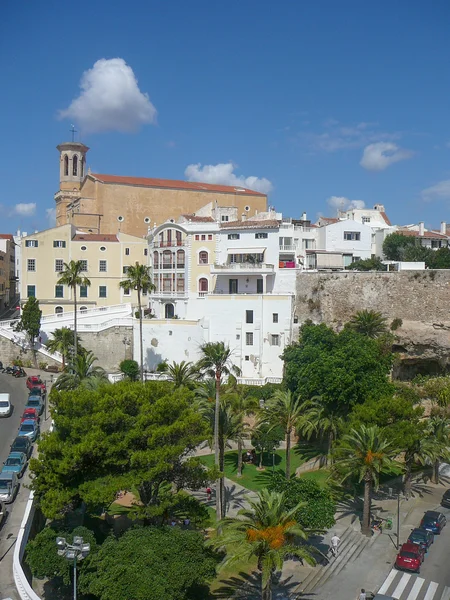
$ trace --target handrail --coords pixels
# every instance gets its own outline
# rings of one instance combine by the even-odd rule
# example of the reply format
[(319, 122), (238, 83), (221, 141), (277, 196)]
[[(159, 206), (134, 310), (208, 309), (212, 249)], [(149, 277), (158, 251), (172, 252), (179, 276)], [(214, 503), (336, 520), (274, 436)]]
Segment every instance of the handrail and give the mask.
[(42, 600), (34, 591), (28, 581), (23, 570), (21, 562), (24, 554), (35, 512), (34, 497), (34, 492), (31, 490), (20, 527), (15, 544), (13, 559), (13, 573), (14, 579), (19, 596), (23, 600)]

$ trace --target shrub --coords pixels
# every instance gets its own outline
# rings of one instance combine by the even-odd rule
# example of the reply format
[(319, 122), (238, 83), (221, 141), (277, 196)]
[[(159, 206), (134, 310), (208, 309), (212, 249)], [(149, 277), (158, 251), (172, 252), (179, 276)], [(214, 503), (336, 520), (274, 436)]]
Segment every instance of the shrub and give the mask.
[(396, 330), (402, 326), (403, 322), (401, 318), (394, 318), (391, 323), (390, 327), (391, 331), (395, 331)]
[(120, 371), (129, 379), (132, 381), (137, 381), (138, 377), (139, 377), (140, 369), (139, 365), (136, 361), (131, 359), (127, 359), (122, 361), (119, 366)]
[(166, 372), (168, 368), (168, 364), (167, 361), (163, 361), (159, 363), (156, 368), (156, 372), (160, 373), (164, 373)]
[(47, 366), (48, 366), (47, 362), (43, 361), (42, 361), (40, 362), (39, 363), (39, 369), (42, 370), (46, 370)]

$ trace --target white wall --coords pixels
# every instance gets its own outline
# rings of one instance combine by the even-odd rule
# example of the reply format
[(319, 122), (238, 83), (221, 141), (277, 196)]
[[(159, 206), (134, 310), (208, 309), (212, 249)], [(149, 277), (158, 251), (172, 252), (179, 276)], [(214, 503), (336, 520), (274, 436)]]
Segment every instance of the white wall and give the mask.
[[(345, 220), (320, 228), (323, 232), (321, 230), (321, 242), (324, 241), (326, 247), (320, 248), (330, 252), (335, 251), (352, 254), (358, 256), (362, 259), (366, 259), (371, 257), (372, 238), (372, 230), (370, 226), (367, 226), (352, 220)], [(348, 241), (344, 239), (344, 232), (348, 231), (360, 233), (360, 240), (356, 240)]]

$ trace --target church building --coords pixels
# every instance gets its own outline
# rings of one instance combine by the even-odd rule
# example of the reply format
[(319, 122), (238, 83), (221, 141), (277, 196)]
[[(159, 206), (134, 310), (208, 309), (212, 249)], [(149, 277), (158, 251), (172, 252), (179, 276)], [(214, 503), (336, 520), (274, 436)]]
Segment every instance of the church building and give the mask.
[(97, 234), (106, 234), (123, 233), (140, 237), (146, 236), (150, 227), (157, 226), (171, 219), (177, 220), (181, 215), (192, 214), (207, 205), (237, 209), (238, 216), (248, 218), (267, 210), (267, 195), (246, 188), (185, 181), (122, 176), (93, 173), (86, 166), (86, 156), (89, 148), (81, 142), (72, 141), (60, 144), (57, 148), (60, 154), (60, 187), (54, 198), (56, 203), (56, 226), (71, 224), (79, 231)]

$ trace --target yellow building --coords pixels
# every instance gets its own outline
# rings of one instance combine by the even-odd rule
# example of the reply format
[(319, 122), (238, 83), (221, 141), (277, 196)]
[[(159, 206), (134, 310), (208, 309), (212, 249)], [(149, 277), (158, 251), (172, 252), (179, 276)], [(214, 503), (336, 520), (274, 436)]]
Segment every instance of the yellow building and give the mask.
[(4, 309), (7, 306), (16, 298), (15, 255), (15, 242), (12, 234), (0, 234), (0, 310)]
[(186, 213), (192, 214), (208, 204), (216, 204), (221, 207), (236, 208), (239, 216), (250, 217), (267, 210), (267, 195), (246, 188), (193, 182), (97, 174), (86, 171), (86, 154), (90, 148), (79, 142), (66, 142), (57, 147), (60, 153), (60, 190), (55, 194), (56, 210), (56, 225), (73, 224), (79, 230), (92, 233), (110, 233), (121, 232), (140, 237), (147, 235), (149, 227), (162, 224), (171, 218), (176, 219)]
[(22, 246), (21, 300), (23, 304), (31, 296), (38, 297), (43, 315), (56, 314), (73, 311), (73, 299), (72, 290), (65, 286), (57, 284), (66, 262), (82, 260), (85, 266), (85, 274), (91, 282), (90, 287), (80, 287), (77, 291), (77, 299), (80, 312), (92, 307), (116, 305), (123, 303), (137, 304), (137, 293), (133, 290), (124, 290), (119, 287), (119, 283), (126, 278), (127, 267), (136, 263), (147, 264), (147, 255), (148, 251), (147, 240), (123, 233), (113, 234), (86, 234), (78, 232), (71, 224), (34, 233), (22, 239)]

